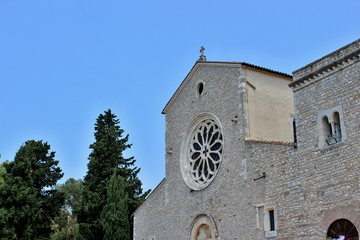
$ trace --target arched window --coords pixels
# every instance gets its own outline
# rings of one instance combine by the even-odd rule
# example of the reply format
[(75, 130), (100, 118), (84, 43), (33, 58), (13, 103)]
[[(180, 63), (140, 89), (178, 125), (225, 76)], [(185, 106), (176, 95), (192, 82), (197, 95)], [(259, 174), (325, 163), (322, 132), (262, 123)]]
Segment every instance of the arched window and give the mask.
[(319, 138), (318, 145), (320, 149), (322, 149), (332, 145), (336, 145), (337, 143), (341, 143), (345, 142), (347, 138), (346, 134), (346, 130), (345, 128), (343, 111), (341, 106), (337, 106), (326, 110), (322, 110), (318, 112), (317, 123), (318, 134)]
[(324, 116), (322, 120), (323, 128), (323, 135), (325, 136), (325, 140), (326, 139), (330, 137), (332, 137), (332, 130), (331, 125), (327, 116)]
[(332, 223), (328, 229), (327, 234), (327, 239), (338, 240), (359, 240), (359, 236), (358, 232), (356, 228), (352, 222), (346, 219), (338, 219)]
[(192, 231), (191, 229), (190, 239), (193, 240), (213, 240), (217, 239), (217, 232), (215, 224), (212, 219), (205, 215), (199, 215), (195, 220), (192, 225)]
[(337, 142), (341, 142), (342, 137), (341, 130), (340, 121), (340, 117), (338, 112), (334, 112), (333, 119), (334, 132), (334, 136), (337, 141)]

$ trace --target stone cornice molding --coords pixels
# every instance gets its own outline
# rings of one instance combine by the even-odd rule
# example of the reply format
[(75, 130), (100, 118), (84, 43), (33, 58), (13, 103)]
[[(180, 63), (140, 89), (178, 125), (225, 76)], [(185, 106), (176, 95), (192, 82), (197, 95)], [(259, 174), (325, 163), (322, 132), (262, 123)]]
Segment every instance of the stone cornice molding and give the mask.
[(360, 59), (360, 48), (359, 50), (345, 57), (326, 66), (295, 81), (289, 84), (289, 85), (293, 90), (294, 92), (302, 88), (318, 81), (328, 76), (333, 74), (338, 71), (343, 69), (359, 61)]
[(359, 61), (360, 55), (360, 39), (359, 39), (325, 56), (320, 59), (313, 62), (293, 72), (294, 77), (294, 81), (288, 85), (293, 89), (294, 92), (325, 77), (330, 75), (346, 67)]
[(281, 141), (269, 140), (259, 139), (255, 139), (245, 138), (245, 142), (254, 143), (262, 143), (269, 144), (282, 145), (293, 146), (296, 144), (293, 142)]

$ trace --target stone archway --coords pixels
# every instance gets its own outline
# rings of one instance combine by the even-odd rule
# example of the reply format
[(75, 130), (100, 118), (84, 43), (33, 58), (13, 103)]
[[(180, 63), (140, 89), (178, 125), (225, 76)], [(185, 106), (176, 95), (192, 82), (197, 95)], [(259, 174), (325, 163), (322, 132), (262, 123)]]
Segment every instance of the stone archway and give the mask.
[(190, 240), (213, 240), (217, 239), (218, 236), (216, 227), (214, 221), (209, 217), (205, 215), (200, 215), (194, 219), (190, 236)]
[(339, 219), (335, 221), (329, 226), (327, 233), (327, 237), (331, 239), (348, 240), (359, 240), (359, 235), (357, 230), (355, 226), (352, 222), (347, 219)]
[[(327, 237), (330, 239), (339, 239), (341, 235), (340, 232), (341, 231), (345, 232), (351, 230), (349, 229), (350, 223), (354, 226), (357, 232), (360, 230), (360, 216), (359, 212), (360, 208), (360, 201), (356, 201), (344, 206), (338, 206), (331, 208), (324, 212), (323, 218), (319, 226), (319, 231), (317, 235), (323, 238)], [(329, 230), (336, 232), (334, 233), (338, 232), (338, 235), (330, 235)], [(359, 236), (353, 236), (354, 240), (358, 240), (359, 240)], [(353, 240), (345, 237), (344, 235), (344, 240)], [(337, 227), (339, 229), (333, 229)]]

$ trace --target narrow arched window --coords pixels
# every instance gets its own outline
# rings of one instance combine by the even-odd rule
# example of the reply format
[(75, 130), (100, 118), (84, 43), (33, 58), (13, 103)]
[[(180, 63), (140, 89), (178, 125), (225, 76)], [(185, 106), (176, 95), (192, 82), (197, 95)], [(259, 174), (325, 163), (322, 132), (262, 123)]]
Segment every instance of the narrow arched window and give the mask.
[(326, 139), (330, 137), (332, 137), (332, 129), (331, 125), (327, 116), (324, 116), (322, 120), (323, 134), (325, 136), (325, 140)]
[(334, 112), (333, 119), (334, 132), (334, 136), (337, 141), (337, 142), (341, 142), (342, 138), (341, 130), (340, 117), (338, 112)]
[(343, 112), (341, 106), (337, 106), (330, 109), (318, 111), (317, 124), (318, 134), (319, 138), (318, 145), (320, 149), (322, 149), (333, 145), (337, 145), (337, 143), (342, 143), (346, 142), (347, 138), (346, 129), (344, 122), (344, 117)]

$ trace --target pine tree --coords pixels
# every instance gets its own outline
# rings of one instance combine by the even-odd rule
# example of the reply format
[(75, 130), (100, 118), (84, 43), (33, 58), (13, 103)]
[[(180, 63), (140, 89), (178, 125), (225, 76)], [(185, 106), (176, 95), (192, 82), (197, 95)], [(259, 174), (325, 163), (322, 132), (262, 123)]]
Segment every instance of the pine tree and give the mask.
[(128, 195), (125, 191), (126, 181), (120, 176), (118, 176), (115, 171), (109, 182), (107, 189), (107, 200), (106, 204), (103, 209), (101, 215), (100, 222), (102, 226), (104, 234), (104, 240), (119, 240), (117, 239), (126, 240), (130, 240), (131, 236), (130, 225), (128, 215), (129, 217), (128, 208)]
[(0, 185), (0, 233), (1, 239), (48, 239), (51, 231), (51, 219), (57, 215), (64, 201), (64, 197), (60, 192), (53, 188), (57, 182), (63, 175), (58, 165), (58, 161), (54, 159), (56, 152), (49, 152), (51, 146), (41, 141), (36, 141), (33, 140), (25, 142), (20, 148), (15, 157), (14, 161), (5, 163), (4, 183)]
[(128, 218), (130, 219), (130, 215), (144, 199), (148, 192), (142, 194), (141, 182), (136, 175), (140, 172), (140, 168), (134, 167), (135, 161), (134, 157), (125, 158), (122, 153), (132, 145), (128, 143), (128, 135), (123, 137), (124, 130), (119, 127), (120, 120), (109, 110), (103, 113), (105, 114), (100, 114), (96, 121), (95, 128), (95, 142), (90, 145), (91, 152), (89, 156), (88, 171), (84, 179), (84, 187), (81, 208), (77, 213), (80, 230), (81, 235), (86, 239), (90, 240), (94, 239), (99, 240), (103, 239), (104, 233), (99, 218), (107, 201), (107, 186), (115, 168), (119, 176), (125, 180), (126, 184), (125, 189), (128, 195), (128, 206), (129, 214)]

